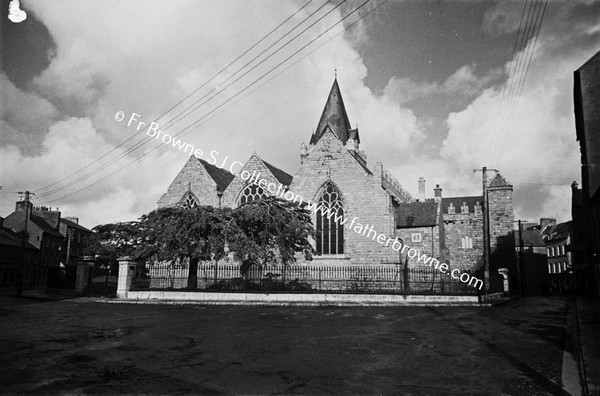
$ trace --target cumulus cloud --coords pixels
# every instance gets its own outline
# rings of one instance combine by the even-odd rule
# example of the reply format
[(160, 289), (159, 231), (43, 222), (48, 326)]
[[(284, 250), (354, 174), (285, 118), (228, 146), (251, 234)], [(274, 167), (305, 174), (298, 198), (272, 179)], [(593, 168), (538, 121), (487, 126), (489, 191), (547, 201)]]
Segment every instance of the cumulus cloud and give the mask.
[[(33, 155), (15, 147), (0, 147), (3, 165), (26, 164), (5, 184), (39, 190), (38, 203), (48, 201), (81, 218), (84, 225), (93, 226), (122, 216), (130, 219), (156, 208), (156, 202), (189, 157), (150, 138), (147, 146), (127, 155), (126, 149), (145, 137), (139, 136), (122, 146), (117, 145), (138, 132), (113, 118), (117, 111), (140, 114), (142, 121), (149, 123), (213, 75), (301, 6), (296, 2), (254, 3), (232, 1), (204, 2), (200, 8), (195, 1), (178, 1), (167, 7), (160, 1), (107, 1), (100, 6), (94, 1), (57, 1), (52, 3), (30, 0), (23, 3), (47, 27), (57, 46), (49, 67), (32, 80), (32, 89), (64, 117), (46, 124), (37, 140), (41, 151)], [(351, 120), (368, 136), (365, 146), (374, 162), (379, 155), (391, 157), (410, 148), (422, 135), (420, 122), (413, 113), (388, 97), (375, 95), (363, 82), (368, 72), (353, 44), (366, 34), (360, 23), (349, 35), (337, 35), (344, 25), (339, 25), (315, 44), (331, 39), (327, 44), (251, 95), (229, 107), (240, 98), (232, 96), (340, 19), (341, 10), (337, 9), (271, 59), (227, 89), (229, 83), (257, 64), (257, 60), (228, 82), (223, 82), (239, 67), (274, 41), (271, 37), (170, 114), (177, 113), (203, 95), (216, 96), (166, 132), (175, 134), (196, 120), (201, 122), (181, 136), (185, 141), (206, 151), (217, 150), (222, 158), (244, 161), (255, 150), (265, 159), (293, 174), (299, 165), (299, 146), (307, 141), (316, 126), (331, 86), (336, 68)], [(53, 195), (41, 187), (66, 176), (113, 149), (113, 153), (103, 160), (110, 167)], [(60, 198), (103, 177), (153, 148), (160, 148), (119, 174), (77, 194)], [(318, 7), (311, 5), (277, 33), (276, 38)], [(10, 212), (13, 203), (4, 203), (3, 212)], [(168, 123), (166, 118), (157, 121), (162, 129)], [(22, 122), (14, 126), (16, 134), (24, 127)], [(65, 9), (69, 13), (69, 23), (65, 23)], [(320, 15), (334, 7), (328, 4)], [(295, 34), (273, 47), (278, 48)], [(255, 89), (271, 76), (251, 87)], [(223, 108), (217, 106), (232, 98)], [(58, 186), (78, 178), (79, 174)], [(126, 158), (114, 160), (120, 154)]]
[(384, 95), (391, 97), (397, 102), (403, 104), (410, 103), (416, 99), (425, 98), (435, 95), (453, 96), (458, 95), (463, 98), (471, 98), (479, 93), (502, 75), (502, 71), (498, 69), (492, 70), (481, 76), (475, 74), (476, 65), (464, 65), (442, 82), (418, 82), (406, 77), (392, 77), (388, 83), (384, 90)]
[(30, 153), (34, 152), (40, 148), (41, 140), (51, 123), (58, 115), (56, 108), (48, 101), (44, 98), (36, 93), (22, 91), (13, 84), (4, 73), (0, 73), (0, 85), (2, 89), (0, 93), (0, 127), (2, 131), (2, 143), (5, 145), (14, 145), (22, 148), (25, 152)]
[[(546, 34), (540, 35), (523, 91), (515, 105), (512, 117), (505, 117), (508, 95), (502, 95), (502, 85), (487, 89), (463, 110), (449, 115), (447, 122), (449, 130), (440, 153), (443, 159), (457, 163), (463, 168), (487, 166), (500, 169), (515, 186), (516, 212), (533, 219), (553, 215), (564, 221), (570, 218), (570, 182), (580, 178), (579, 165), (579, 149), (575, 138), (572, 95), (573, 83), (573, 72), (597, 51), (599, 41), (597, 33), (592, 40), (585, 24), (566, 34), (549, 30)], [(506, 70), (513, 71), (508, 77), (507, 87), (519, 79), (518, 68), (510, 64), (517, 61), (518, 53), (506, 66)], [(556, 12), (552, 17), (559, 18), (562, 12)]]

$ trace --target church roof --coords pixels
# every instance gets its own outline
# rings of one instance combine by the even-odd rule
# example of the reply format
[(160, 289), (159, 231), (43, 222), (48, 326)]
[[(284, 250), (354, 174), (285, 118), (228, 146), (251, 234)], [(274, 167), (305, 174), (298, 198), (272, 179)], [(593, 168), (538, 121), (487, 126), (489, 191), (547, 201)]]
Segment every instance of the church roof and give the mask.
[(432, 227), (438, 225), (438, 203), (434, 202), (411, 202), (407, 203), (401, 203), (395, 209), (394, 217), (395, 217), (396, 228)]
[(235, 176), (228, 171), (210, 164), (206, 161), (202, 159), (198, 159), (206, 170), (209, 175), (215, 182), (219, 191), (224, 191), (230, 183), (234, 178)]
[(268, 162), (261, 159), (261, 160), (273, 175), (282, 185), (287, 186), (291, 185), (293, 178), (293, 176), (282, 170), (269, 163)]
[[(341, 140), (342, 144), (346, 144), (347, 139), (348, 140), (351, 128), (350, 122), (346, 111), (337, 79), (335, 79), (322, 114), (315, 132), (311, 137), (310, 144), (316, 144), (324, 133), (326, 127), (329, 125), (337, 137)], [(358, 131), (351, 133), (360, 144), (360, 140), (358, 135)]]

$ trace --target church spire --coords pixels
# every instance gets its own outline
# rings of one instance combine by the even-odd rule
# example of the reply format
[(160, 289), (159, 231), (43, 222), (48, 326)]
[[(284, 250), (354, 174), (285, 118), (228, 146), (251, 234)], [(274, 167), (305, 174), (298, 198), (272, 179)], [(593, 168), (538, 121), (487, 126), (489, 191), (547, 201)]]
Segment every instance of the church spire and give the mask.
[[(329, 126), (341, 142), (345, 145), (348, 139), (351, 128), (351, 125), (347, 115), (339, 86), (336, 78), (335, 78), (324, 109), (315, 132), (311, 138), (310, 144), (316, 144), (325, 131), (327, 126)], [(356, 132), (356, 138), (358, 138), (357, 130)]]

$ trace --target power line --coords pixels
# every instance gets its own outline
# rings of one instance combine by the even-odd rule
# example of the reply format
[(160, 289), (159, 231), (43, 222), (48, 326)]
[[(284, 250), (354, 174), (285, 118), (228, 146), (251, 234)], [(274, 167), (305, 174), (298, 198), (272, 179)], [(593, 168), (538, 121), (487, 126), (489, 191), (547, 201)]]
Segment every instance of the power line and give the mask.
[[(506, 131), (508, 119), (509, 119), (512, 106), (515, 99), (515, 91), (522, 72), (522, 67), (524, 55), (524, 51), (529, 40), (529, 33), (533, 21), (536, 5), (535, 0), (531, 0), (528, 8), (525, 27), (524, 28), (519, 41), (517, 58), (513, 62), (511, 65), (515, 67), (508, 71), (515, 73), (510, 81), (510, 85), (508, 88), (508, 96), (504, 108), (501, 107), (501, 113), (500, 132), (498, 136), (499, 140), (494, 146), (495, 148), (494, 157), (497, 158), (499, 150), (505, 140), (507, 131)], [(534, 11), (532, 14), (532, 7)], [(509, 73), (509, 80), (511, 77)]]
[[(545, 0), (543, 11), (542, 10), (540, 21), (537, 28), (537, 32), (535, 32), (535, 38), (532, 45), (530, 45), (531, 50), (529, 52), (528, 58), (526, 62), (527, 63), (525, 69), (518, 91), (516, 102), (515, 102), (508, 127), (507, 136), (500, 150), (499, 155), (498, 162), (502, 159), (508, 143), (508, 139), (510, 135), (512, 126), (516, 115), (518, 101), (521, 96), (532, 60), (533, 54), (537, 45), (537, 41), (543, 20), (546, 10), (547, 4), (547, 0)], [(538, 11), (538, 16), (540, 16), (539, 9)], [(541, 8), (541, 2), (540, 4), (540, 10)]]
[[(174, 135), (172, 137), (182, 136), (189, 132), (191, 128), (228, 103), (271, 73), (308, 46), (345, 20), (370, 2), (372, 0), (367, 0), (360, 5), (341, 19), (285, 59), (265, 73), (260, 77), (240, 91), (213, 109), (202, 117)], [(114, 175), (128, 168), (148, 155), (157, 150), (163, 148), (164, 144), (159, 144), (153, 149), (106, 176), (99, 180), (71, 193), (49, 201), (47, 202), (54, 202), (74, 195), (89, 188)], [(366, 14), (358, 20), (362, 19), (370, 14)]]
[[(221, 69), (197, 88), (166, 111), (157, 118), (157, 121), (173, 110), (200, 90), (248, 53), (270, 36), (277, 30), (300, 12), (314, 0), (310, 0), (297, 10), (265, 35), (232, 61)], [(55, 182), (41, 188), (38, 190), (44, 190), (65, 180), (78, 173), (104, 158), (137, 136), (139, 134), (135, 134), (130, 137), (100, 157), (73, 173)], [(330, 0), (323, 4), (327, 4)], [(313, 15), (312, 13), (309, 17)]]
[[(523, 5), (523, 7), (520, 19), (519, 25), (515, 39), (511, 56), (511, 59), (514, 59), (519, 39), (521, 32), (523, 19), (527, 6), (528, 0), (526, 0)], [(503, 113), (503, 109), (505, 104), (505, 99), (506, 89), (508, 84), (504, 84), (502, 89), (500, 110), (497, 114), (495, 123), (497, 128), (499, 125), (500, 117)], [(500, 134), (495, 134), (494, 144), (488, 147), (488, 157), (490, 157), (490, 151), (492, 147), (497, 147), (499, 141)], [(514, 67), (514, 62), (510, 62), (508, 73), (508, 79), (512, 75), (513, 65)]]
[[(175, 122), (171, 123), (174, 119), (183, 113), (180, 113), (169, 121), (168, 120), (167, 126), (162, 128), (163, 131), (168, 129), (176, 123), (187, 117), (194, 111), (220, 94), (227, 88), (251, 72), (294, 40), (307, 30), (332, 12), (348, 0), (343, 0), (338, 5), (283, 45), (237, 79), (223, 88), (179, 119)], [(66, 185), (40, 195), (42, 197), (52, 195), (78, 183), (111, 166), (115, 163), (108, 163), (110, 164), (101, 165), (93, 170)], [(115, 161), (125, 157), (135, 151), (139, 148), (149, 143), (147, 139), (142, 140), (112, 160)], [(276, 41), (278, 42), (287, 35), (322, 9), (329, 1), (329, 0), (293, 28), (286, 32), (283, 37)], [(240, 68), (238, 71), (242, 69), (255, 60), (259, 56), (260, 56), (274, 45), (271, 45), (257, 56)], [(210, 94), (212, 91), (209, 92), (189, 106), (188, 109)]]

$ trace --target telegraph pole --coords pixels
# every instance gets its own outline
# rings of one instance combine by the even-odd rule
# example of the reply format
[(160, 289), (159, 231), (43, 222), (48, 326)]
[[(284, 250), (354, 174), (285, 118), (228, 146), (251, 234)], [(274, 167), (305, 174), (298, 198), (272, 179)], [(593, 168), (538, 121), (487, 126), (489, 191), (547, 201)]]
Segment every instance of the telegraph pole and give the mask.
[(522, 224), (523, 220), (519, 219), (518, 221), (519, 241), (519, 258), (517, 270), (518, 272), (518, 277), (520, 284), (520, 290), (521, 296), (525, 296), (526, 292), (525, 273), (523, 262), (524, 262), (524, 245), (522, 237)]
[(27, 253), (26, 255), (27, 250), (26, 246), (28, 241), (28, 223), (29, 217), (30, 199), (30, 195), (36, 195), (28, 190), (17, 193), (22, 195), (25, 202), (25, 217), (24, 232), (21, 241), (22, 253), (22, 257), (21, 264), (17, 281), (17, 295), (22, 295), (22, 293), (24, 282), (24, 275), (26, 263)]

